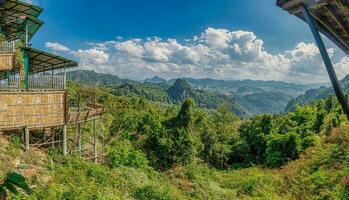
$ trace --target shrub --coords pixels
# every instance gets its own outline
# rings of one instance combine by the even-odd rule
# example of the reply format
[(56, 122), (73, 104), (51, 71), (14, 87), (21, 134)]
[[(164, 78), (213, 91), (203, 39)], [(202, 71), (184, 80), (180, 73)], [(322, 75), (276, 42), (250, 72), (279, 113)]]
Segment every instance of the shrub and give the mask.
[(137, 168), (146, 168), (148, 165), (148, 161), (145, 154), (138, 150), (133, 149), (133, 147), (131, 143), (126, 141), (118, 141), (113, 144), (111, 149), (109, 149), (107, 156), (107, 163), (109, 167), (114, 168), (122, 166), (125, 166)]
[(163, 187), (151, 185), (146, 185), (148, 186), (145, 186), (137, 188), (133, 195), (135, 199), (140, 200), (171, 200), (176, 199), (172, 197), (169, 189)]
[(20, 137), (16, 135), (12, 135), (10, 139), (10, 140), (9, 146), (6, 147), (6, 153), (12, 157), (18, 157), (20, 155), (21, 143), (21, 139)]
[(269, 139), (267, 145), (267, 151), (266, 164), (271, 167), (279, 167), (286, 163), (289, 159), (290, 160), (296, 159), (301, 151), (301, 140), (299, 135), (291, 132), (284, 135), (277, 134), (273, 134)]
[(314, 134), (312, 135), (310, 135), (302, 139), (301, 146), (302, 146), (302, 150), (305, 150), (310, 147), (314, 146), (320, 142), (319, 140), (320, 140), (319, 136), (318, 136)]

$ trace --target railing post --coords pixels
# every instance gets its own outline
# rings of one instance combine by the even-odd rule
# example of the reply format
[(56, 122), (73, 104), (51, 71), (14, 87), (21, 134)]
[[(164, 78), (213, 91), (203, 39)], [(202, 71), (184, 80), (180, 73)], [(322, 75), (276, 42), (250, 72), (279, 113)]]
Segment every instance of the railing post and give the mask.
[(63, 77), (64, 90), (68, 89), (67, 88), (66, 83), (66, 63), (64, 63), (64, 79)]

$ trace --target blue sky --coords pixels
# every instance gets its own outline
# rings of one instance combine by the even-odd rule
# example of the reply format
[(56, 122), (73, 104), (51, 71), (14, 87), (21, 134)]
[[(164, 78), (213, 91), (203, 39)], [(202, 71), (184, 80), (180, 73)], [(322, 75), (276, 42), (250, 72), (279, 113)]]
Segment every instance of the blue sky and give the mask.
[(225, 28), (232, 30), (245, 30), (255, 32), (257, 36), (263, 39), (268, 47), (273, 50), (287, 49), (294, 46), (300, 41), (312, 42), (311, 36), (305, 24), (275, 6), (275, 0), (266, 0), (262, 3), (258, 0), (146, 0), (73, 0), (57, 0), (43, 1), (37, 0), (36, 3), (43, 7), (45, 10), (41, 17), (46, 23), (33, 41), (35, 45), (42, 45), (48, 40), (60, 41), (71, 45), (74, 47), (81, 47), (85, 41), (99, 41), (112, 40), (117, 36), (121, 36), (125, 38), (143, 38), (155, 36), (166, 38), (170, 38), (185, 39), (201, 33), (208, 27)]
[[(200, 78), (207, 77), (225, 79), (239, 79), (284, 80), (292, 82), (327, 82), (321, 61), (309, 30), (305, 23), (292, 16), (275, 6), (275, 0), (146, 0), (31, 0), (42, 7), (44, 11), (40, 18), (46, 22), (32, 41), (34, 46), (52, 51), (59, 54), (68, 56), (78, 60), (82, 69), (89, 69), (135, 79), (143, 79), (153, 75), (158, 75), (168, 78), (175, 78), (189, 76)], [(346, 66), (347, 58), (331, 43), (326, 40), (340, 77), (349, 71)]]

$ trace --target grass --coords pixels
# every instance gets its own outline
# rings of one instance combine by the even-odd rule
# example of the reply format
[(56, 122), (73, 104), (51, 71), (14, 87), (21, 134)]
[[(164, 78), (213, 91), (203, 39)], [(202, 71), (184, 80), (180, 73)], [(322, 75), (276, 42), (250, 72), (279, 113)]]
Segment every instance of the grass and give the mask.
[[(217, 200), (236, 199), (283, 199), (297, 199), (301, 200), (320, 199), (349, 199), (349, 127), (335, 128), (329, 136), (324, 136), (317, 146), (310, 148), (302, 154), (300, 158), (279, 169), (269, 169), (262, 166), (254, 166), (249, 168), (225, 170), (218, 170), (210, 167), (198, 160), (186, 166), (178, 166), (165, 172), (158, 172), (151, 168), (123, 167), (110, 168), (104, 165), (98, 165), (84, 161), (77, 157), (59, 158), (55, 155), (57, 163), (53, 164), (47, 161), (45, 166), (49, 171), (42, 171), (35, 176), (29, 179), (31, 185), (36, 185), (33, 196), (22, 196), (12, 197), (12, 199), (119, 199), (160, 200), (195, 199)], [(5, 169), (2, 162), (1, 169)], [(38, 155), (33, 154), (31, 158)]]

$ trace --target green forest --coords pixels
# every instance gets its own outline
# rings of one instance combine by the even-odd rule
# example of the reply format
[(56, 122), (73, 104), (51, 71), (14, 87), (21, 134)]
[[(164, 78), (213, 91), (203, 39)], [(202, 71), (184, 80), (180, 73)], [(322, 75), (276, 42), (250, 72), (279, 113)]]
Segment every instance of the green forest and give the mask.
[[(232, 112), (232, 104), (222, 103), (214, 109), (209, 109), (198, 106), (196, 99), (188, 98), (177, 104), (149, 100), (145, 97), (116, 95), (111, 87), (89, 87), (70, 81), (69, 86), (70, 101), (75, 101), (80, 90), (96, 91), (98, 101), (107, 108), (107, 112), (98, 124), (99, 140), (105, 151), (105, 159), (99, 164), (86, 161), (79, 155), (63, 156), (59, 149), (51, 149), (47, 155), (34, 152), (27, 154), (20, 151), (20, 138), (14, 137), (0, 150), (0, 158), (4, 161), (0, 167), (0, 178), (13, 169), (13, 162), (19, 159), (29, 165), (40, 165), (37, 173), (26, 180), (32, 188), (32, 193), (9, 194), (12, 199), (124, 199), (151, 200), (194, 199), (349, 199), (349, 163), (349, 129), (340, 107), (333, 96), (304, 106), (297, 106), (293, 112), (269, 115), (260, 115), (246, 119), (242, 119)], [(86, 124), (85, 129), (90, 130), (92, 125)]]

